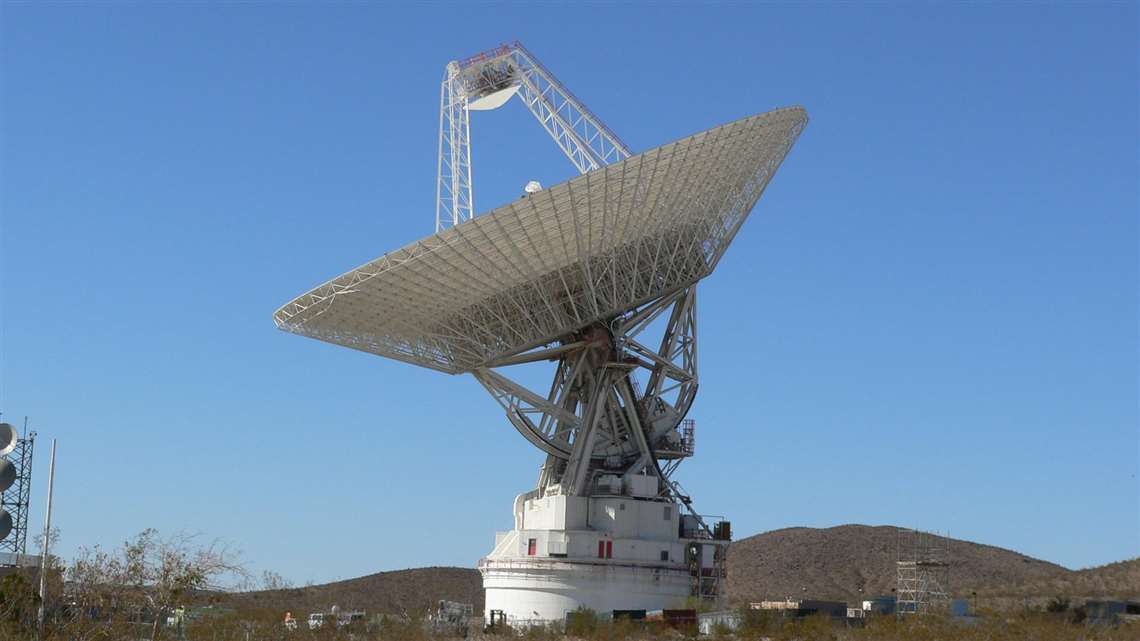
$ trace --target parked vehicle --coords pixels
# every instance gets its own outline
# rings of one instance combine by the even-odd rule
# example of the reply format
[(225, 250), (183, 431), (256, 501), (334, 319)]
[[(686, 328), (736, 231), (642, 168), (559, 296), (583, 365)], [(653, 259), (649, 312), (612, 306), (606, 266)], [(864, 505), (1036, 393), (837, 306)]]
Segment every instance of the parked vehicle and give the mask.
[(348, 612), (341, 612), (338, 607), (334, 605), (328, 613), (310, 613), (308, 619), (308, 626), (310, 630), (317, 630), (322, 628), (326, 622), (331, 622), (338, 628), (350, 625), (356, 622), (364, 621), (366, 614), (364, 610), (359, 610)]

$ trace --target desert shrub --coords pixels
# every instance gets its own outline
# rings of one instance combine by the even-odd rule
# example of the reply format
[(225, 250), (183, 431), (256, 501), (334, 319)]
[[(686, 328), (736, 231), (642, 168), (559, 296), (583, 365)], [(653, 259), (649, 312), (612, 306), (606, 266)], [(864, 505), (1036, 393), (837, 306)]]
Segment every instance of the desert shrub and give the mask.
[(1087, 619), (1087, 608), (1084, 606), (1079, 606), (1072, 609), (1070, 616), (1070, 622), (1078, 625), (1084, 623)]
[(373, 638), (379, 641), (428, 641), (431, 637), (424, 622), (420, 617), (384, 617), (375, 632)]
[(1058, 596), (1050, 600), (1046, 605), (1046, 611), (1053, 613), (1062, 613), (1068, 611), (1070, 608), (1070, 602), (1068, 598)]
[(599, 619), (596, 613), (592, 610), (585, 608), (579, 608), (567, 616), (565, 627), (565, 631), (567, 635), (593, 639), (598, 630), (599, 624)]
[(32, 638), (31, 632), (37, 620), (39, 597), (29, 578), (19, 573), (11, 573), (0, 579), (0, 638), (18, 641)]
[(739, 609), (740, 625), (737, 632), (742, 639), (757, 639), (768, 635), (775, 631), (780, 625), (782, 616), (774, 611), (754, 609), (746, 606)]
[(553, 641), (564, 638), (566, 634), (563, 624), (556, 622), (552, 622), (544, 625), (535, 625), (524, 628), (519, 636), (526, 641)]

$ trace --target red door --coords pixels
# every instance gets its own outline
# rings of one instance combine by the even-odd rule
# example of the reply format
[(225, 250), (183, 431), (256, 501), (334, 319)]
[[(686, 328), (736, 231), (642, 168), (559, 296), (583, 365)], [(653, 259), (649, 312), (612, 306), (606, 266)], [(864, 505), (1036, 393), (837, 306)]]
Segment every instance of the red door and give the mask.
[(537, 541), (533, 538), (528, 539), (528, 556), (535, 556), (537, 552)]

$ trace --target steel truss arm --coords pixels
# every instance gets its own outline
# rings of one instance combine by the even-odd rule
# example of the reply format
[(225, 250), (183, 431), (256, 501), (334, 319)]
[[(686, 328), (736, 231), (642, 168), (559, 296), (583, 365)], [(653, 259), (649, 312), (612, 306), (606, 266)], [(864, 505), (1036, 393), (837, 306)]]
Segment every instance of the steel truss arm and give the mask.
[(518, 95), (523, 102), (564, 153), (582, 174), (630, 157), (631, 151), (621, 140), (520, 43), (516, 42), (510, 46), (520, 72), (521, 87)]
[(518, 41), (448, 65), (441, 88), (439, 151), (437, 182), (436, 233), (474, 217), (470, 129), (470, 110), (496, 108), (503, 103), (493, 99), (490, 106), (472, 105), (481, 99), (498, 94), (508, 98), (513, 90), (516, 94), (579, 171), (585, 173), (628, 158), (632, 152), (616, 135)]
[[(572, 411), (568, 411), (493, 370), (481, 369), (473, 372), (476, 378), (496, 399), (506, 411), (509, 420), (525, 438), (550, 455), (566, 458), (570, 456), (570, 451), (565, 442), (561, 443), (553, 437), (553, 426), (559, 421), (564, 422), (571, 431), (577, 426), (579, 419)], [(540, 414), (540, 424), (535, 424), (530, 416)]]
[(460, 68), (458, 63), (452, 62), (447, 67), (444, 81), (441, 86), (439, 153), (437, 175), (436, 233), (470, 219), (474, 214), (470, 138), (470, 117), (467, 98), (463, 95), (459, 81)]

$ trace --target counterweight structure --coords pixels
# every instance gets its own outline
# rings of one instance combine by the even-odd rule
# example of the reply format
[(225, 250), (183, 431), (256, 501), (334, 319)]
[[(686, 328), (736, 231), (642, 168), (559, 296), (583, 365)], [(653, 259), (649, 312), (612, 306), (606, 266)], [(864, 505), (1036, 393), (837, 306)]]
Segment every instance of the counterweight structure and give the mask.
[[(731, 529), (726, 522), (707, 524), (673, 476), (680, 462), (694, 453), (694, 423), (686, 417), (698, 389), (697, 283), (713, 270), (808, 120), (798, 106), (756, 115), (636, 155), (518, 42), (448, 65), (442, 87), (436, 233), (321, 285), (277, 310), (274, 321), (284, 330), (453, 374), (471, 373), (502, 407), (510, 424), (545, 456), (536, 487), (514, 500), (514, 529), (497, 534), (494, 550), (479, 563), (486, 589), (487, 617), (494, 611), (513, 623), (556, 620), (583, 606), (598, 611), (672, 608), (690, 597), (717, 598)], [(499, 107), (517, 95), (582, 174), (473, 218), (469, 113)], [(535, 390), (513, 372), (547, 367), (550, 384)]]

